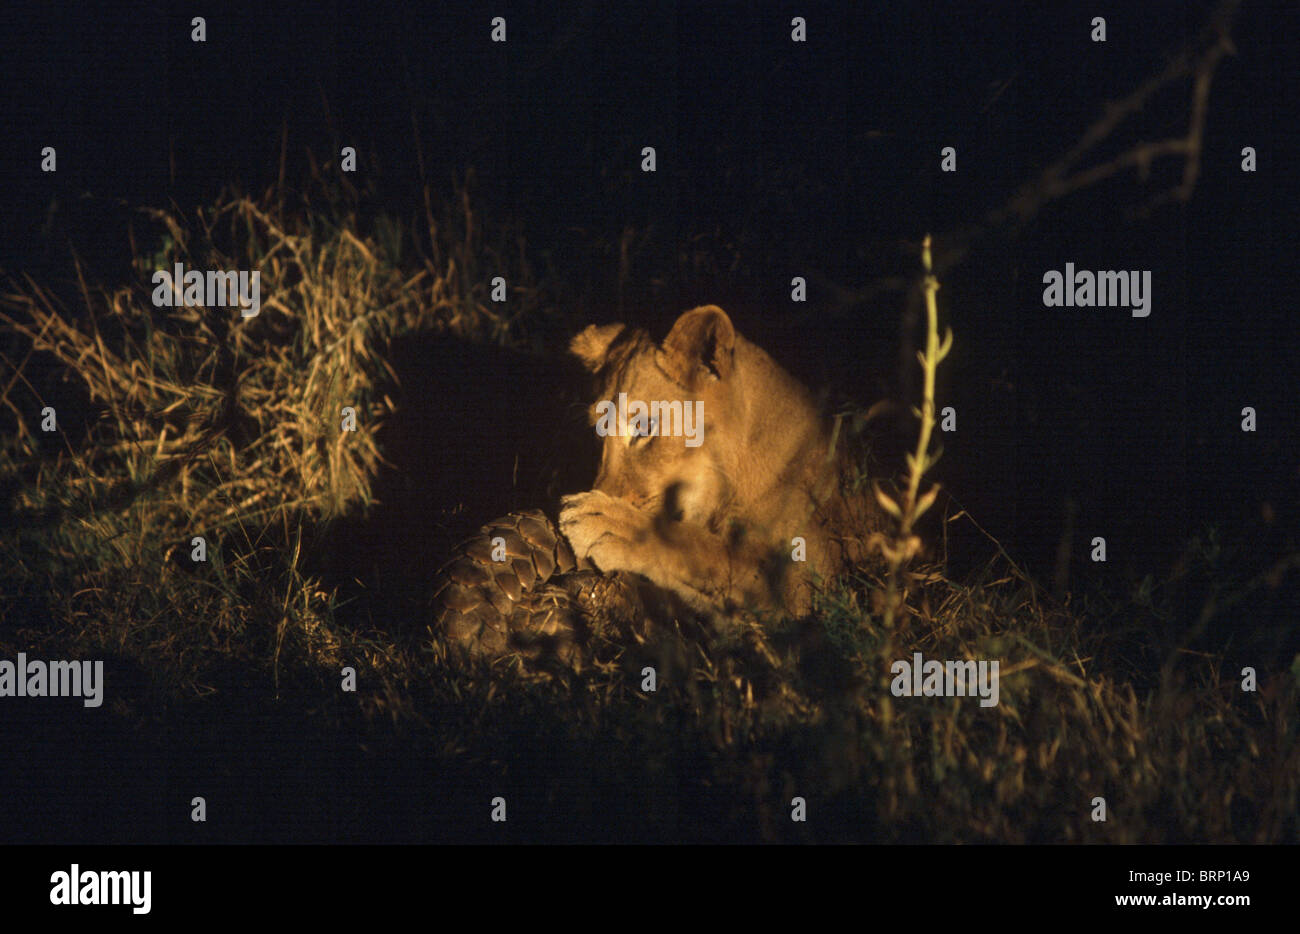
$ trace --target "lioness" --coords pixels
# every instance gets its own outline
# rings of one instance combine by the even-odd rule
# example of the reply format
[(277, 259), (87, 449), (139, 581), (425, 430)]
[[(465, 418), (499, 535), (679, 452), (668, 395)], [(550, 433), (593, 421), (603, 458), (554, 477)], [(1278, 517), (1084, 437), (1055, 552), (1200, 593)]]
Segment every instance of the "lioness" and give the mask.
[[(580, 559), (587, 558), (602, 572), (637, 572), (704, 613), (729, 612), (739, 608), (804, 615), (810, 610), (814, 577), (834, 574), (864, 555), (866, 537), (879, 526), (879, 509), (868, 496), (852, 495), (840, 487), (842, 453), (832, 450), (830, 432), (807, 391), (762, 350), (738, 334), (724, 310), (710, 304), (682, 314), (660, 347), (645, 332), (616, 324), (588, 327), (571, 341), (571, 350), (598, 379), (600, 401), (591, 410), (592, 423), (606, 429), (601, 462), (594, 490), (564, 497), (559, 525)], [(625, 424), (609, 415), (616, 405), (631, 414), (639, 402), (648, 406)], [(702, 413), (702, 426), (690, 424), (694, 413)]]

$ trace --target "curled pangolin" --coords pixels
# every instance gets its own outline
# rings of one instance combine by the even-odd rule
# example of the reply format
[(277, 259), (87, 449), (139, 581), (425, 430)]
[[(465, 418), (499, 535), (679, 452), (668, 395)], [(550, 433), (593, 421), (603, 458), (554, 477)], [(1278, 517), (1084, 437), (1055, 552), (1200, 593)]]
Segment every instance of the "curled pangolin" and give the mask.
[(553, 522), (539, 509), (508, 514), (483, 526), (478, 533), (462, 544), (435, 577), (433, 634), (473, 656), (494, 657), (516, 654), (531, 658), (554, 657), (570, 665), (578, 665), (596, 639), (617, 642), (633, 638), (649, 618), (686, 617), (690, 612), (641, 576), (624, 572), (603, 574), (577, 556)]

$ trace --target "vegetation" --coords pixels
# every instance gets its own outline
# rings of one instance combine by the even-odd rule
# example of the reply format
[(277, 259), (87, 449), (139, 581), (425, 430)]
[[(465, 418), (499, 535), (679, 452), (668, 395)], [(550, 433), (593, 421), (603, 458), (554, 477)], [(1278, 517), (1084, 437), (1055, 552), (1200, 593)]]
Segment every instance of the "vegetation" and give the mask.
[[(84, 282), (70, 299), (29, 280), (11, 281), (0, 301), (0, 399), (7, 414), (0, 460), (5, 515), (0, 540), (0, 657), (109, 658), (142, 675), (139, 691), (110, 690), (111, 717), (158, 737), (158, 750), (196, 771), (214, 767), (190, 726), (215, 719), (219, 756), (239, 761), (246, 735), (265, 733), (302, 752), (306, 824), (227, 831), (239, 839), (851, 840), (881, 842), (1271, 842), (1300, 840), (1299, 670), (1262, 639), (1204, 649), (1199, 642), (1210, 618), (1248, 619), (1300, 556), (1281, 556), (1261, 575), (1246, 547), (1228, 547), (1208, 528), (1163, 580), (1146, 580), (1126, 595), (1094, 591), (1054, 601), (991, 539), (987, 565), (963, 581), (906, 547), (884, 581), (870, 568), (827, 586), (813, 620), (736, 623), (711, 633), (659, 630), (583, 673), (459, 666), (423, 639), (425, 620), (375, 619), (365, 587), (314, 570), (339, 518), (366, 513), (385, 457), (384, 421), (394, 412), (388, 346), (404, 334), (438, 332), (476, 343), (520, 343), (555, 307), (510, 231), (486, 235), (463, 188), (418, 231), (389, 217), (359, 218), (356, 198), (317, 186), (316, 203), (233, 194), (192, 218), (147, 211), (162, 248), (138, 262), (139, 282), (103, 288)], [(233, 309), (153, 308), (148, 275), (179, 262), (192, 269), (260, 269), (265, 300), (259, 316), (243, 320)], [(1001, 659), (1000, 704), (986, 709), (973, 698), (888, 698), (889, 664), (915, 651), (940, 659)], [(923, 436), (898, 510), (904, 545), (933, 492), (919, 493), (920, 476), (933, 460)], [(1275, 661), (1253, 693), (1240, 690), (1242, 657)], [(512, 283), (508, 317), (488, 298), (489, 280), (500, 271)], [(492, 794), (510, 801), (509, 837), (486, 820)], [(124, 840), (126, 820), (101, 809), (99, 835)], [(57, 396), (58, 432), (40, 431), (40, 409)], [(659, 690), (642, 693), (640, 670), (655, 664)], [(792, 797), (806, 798), (808, 822), (790, 821)], [(942, 358), (931, 303), (929, 360)], [(357, 693), (338, 689), (344, 667), (356, 669)], [(933, 420), (933, 368), (920, 415)], [(355, 408), (356, 432), (340, 431), (343, 407)], [(207, 562), (193, 562), (194, 536), (206, 538)], [(1107, 821), (1092, 820), (1095, 797), (1106, 798)], [(272, 757), (266, 780), (295, 767)], [(974, 521), (958, 511), (944, 525)]]

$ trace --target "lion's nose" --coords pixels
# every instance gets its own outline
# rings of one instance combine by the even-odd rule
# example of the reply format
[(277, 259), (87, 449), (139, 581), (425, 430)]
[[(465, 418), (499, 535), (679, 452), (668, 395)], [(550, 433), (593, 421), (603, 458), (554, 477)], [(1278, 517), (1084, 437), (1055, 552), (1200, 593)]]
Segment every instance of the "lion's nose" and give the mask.
[(598, 474), (593, 489), (603, 492), (616, 498), (624, 498), (627, 493), (627, 485), (618, 478), (617, 474), (612, 476), (602, 469)]

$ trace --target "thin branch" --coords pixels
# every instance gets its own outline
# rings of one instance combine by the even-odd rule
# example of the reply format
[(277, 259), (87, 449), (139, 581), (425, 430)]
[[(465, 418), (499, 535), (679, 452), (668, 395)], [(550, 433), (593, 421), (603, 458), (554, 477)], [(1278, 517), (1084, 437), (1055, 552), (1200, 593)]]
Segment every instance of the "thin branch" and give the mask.
[[(1191, 196), (1198, 176), (1210, 89), (1214, 73), (1224, 56), (1235, 53), (1229, 30), (1241, 0), (1224, 0), (1192, 47), (1178, 54), (1159, 74), (1147, 80), (1125, 98), (1106, 104), (1102, 114), (1071, 149), (1033, 180), (1023, 185), (1006, 204), (986, 215), (986, 226), (999, 226), (1009, 222), (1019, 226), (1036, 216), (1046, 204), (1136, 166), (1145, 178), (1152, 163), (1163, 157), (1182, 155), (1185, 159), (1181, 183), (1149, 200), (1140, 210), (1148, 213), (1155, 205), (1175, 200), (1185, 203)], [(1157, 93), (1190, 74), (1192, 78), (1191, 106), (1185, 135), (1137, 144), (1109, 161), (1075, 172), (1076, 166), (1132, 116), (1141, 112)]]

